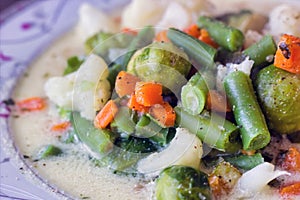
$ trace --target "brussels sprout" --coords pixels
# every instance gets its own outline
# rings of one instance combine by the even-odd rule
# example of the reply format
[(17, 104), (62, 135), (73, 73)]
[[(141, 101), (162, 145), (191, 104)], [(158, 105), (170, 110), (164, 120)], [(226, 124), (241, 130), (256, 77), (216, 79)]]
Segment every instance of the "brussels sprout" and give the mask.
[(293, 74), (278, 68), (273, 65), (270, 65), (259, 72), (255, 81), (257, 90), (257, 94), (269, 123), (268, 124), (270, 129), (282, 134), (287, 134), (295, 132), (300, 130), (300, 76)]
[(191, 64), (189, 63), (187, 55), (181, 50), (177, 47), (171, 43), (155, 42), (137, 51), (132, 57), (127, 67), (127, 71), (138, 76), (144, 81), (154, 81), (160, 83), (172, 91), (176, 94), (178, 89), (182, 87), (186, 82), (186, 78), (191, 68)]
[(167, 168), (162, 171), (156, 183), (156, 196), (157, 200), (184, 200), (206, 200), (211, 199), (211, 192), (206, 174), (193, 168), (184, 166), (175, 165)]

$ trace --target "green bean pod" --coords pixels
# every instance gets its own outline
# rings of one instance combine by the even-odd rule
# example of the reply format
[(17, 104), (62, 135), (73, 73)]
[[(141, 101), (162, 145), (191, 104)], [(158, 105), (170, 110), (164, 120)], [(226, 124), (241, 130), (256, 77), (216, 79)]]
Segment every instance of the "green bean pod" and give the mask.
[(250, 59), (254, 61), (254, 66), (258, 66), (263, 64), (272, 62), (273, 60), (271, 57), (269, 60), (269, 56), (271, 56), (275, 55), (277, 48), (277, 47), (271, 35), (265, 35), (261, 40), (256, 43), (255, 43), (243, 51), (244, 54), (248, 56), (249, 56)]
[(74, 129), (75, 133), (78, 137), (80, 141), (86, 145), (88, 149), (89, 149), (97, 155), (97, 157), (102, 157), (109, 153), (110, 151), (113, 147), (114, 146), (112, 141), (114, 140), (113, 135), (113, 133), (106, 129), (98, 129), (93, 126), (92, 122), (81, 117), (79, 113), (74, 111), (71, 115), (71, 120), (70, 120)]
[(264, 159), (260, 153), (257, 153), (253, 155), (244, 155), (228, 156), (224, 156), (223, 159), (231, 164), (236, 167), (242, 170), (249, 170), (264, 162)]
[(236, 122), (240, 127), (241, 134), (243, 145), (243, 149), (248, 150), (256, 150), (265, 147), (270, 141), (270, 134), (263, 114), (256, 98), (252, 84), (250, 78), (244, 73), (240, 71), (235, 71), (226, 76), (224, 80), (224, 86), (227, 96), (232, 108)]
[(206, 68), (211, 69), (215, 66), (214, 61), (217, 51), (212, 47), (189, 35), (179, 30), (174, 28), (170, 28), (167, 32), (167, 36), (171, 41), (174, 44), (180, 48), (182, 48), (187, 54), (192, 61), (194, 65), (198, 70), (202, 67)]
[(192, 115), (182, 109), (178, 107), (175, 107), (176, 117), (176, 124), (184, 128), (188, 129), (191, 133), (195, 134), (204, 142), (210, 146), (219, 150), (224, 151), (231, 152), (235, 152), (240, 149), (241, 146), (239, 142), (238, 132), (238, 128), (232, 123), (227, 120), (216, 114), (207, 116), (197, 115)]
[(214, 19), (206, 16), (200, 16), (197, 21), (197, 25), (201, 28), (203, 28), (207, 30), (210, 36), (217, 44), (226, 49), (231, 51), (235, 51), (239, 50), (242, 46), (244, 41), (244, 36), (242, 32), (240, 30), (230, 26), (225, 25), (223, 22)]

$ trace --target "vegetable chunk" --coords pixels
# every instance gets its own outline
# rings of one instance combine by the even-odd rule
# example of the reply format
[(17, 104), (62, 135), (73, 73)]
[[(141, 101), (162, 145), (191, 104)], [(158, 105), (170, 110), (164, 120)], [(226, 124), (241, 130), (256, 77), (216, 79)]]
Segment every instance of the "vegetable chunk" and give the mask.
[(277, 51), (276, 52), (274, 64), (275, 66), (295, 74), (300, 74), (300, 38), (292, 35), (284, 34), (281, 38), (280, 42), (279, 42)]
[(184, 200), (182, 199), (189, 200), (204, 200), (211, 199), (211, 191), (208, 182), (207, 175), (200, 171), (194, 169), (190, 167), (182, 166), (172, 166), (165, 169), (160, 175), (156, 183), (156, 196), (157, 200)]

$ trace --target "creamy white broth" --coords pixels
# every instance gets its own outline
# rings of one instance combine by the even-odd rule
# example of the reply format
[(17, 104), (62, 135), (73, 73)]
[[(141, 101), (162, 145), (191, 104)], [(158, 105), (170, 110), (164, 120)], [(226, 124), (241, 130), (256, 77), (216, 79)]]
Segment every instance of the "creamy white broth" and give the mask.
[[(50, 126), (60, 119), (49, 115), (48, 110), (43, 111), (23, 114), (16, 118), (12, 117), (10, 121), (14, 140), (21, 154), (26, 155), (34, 155), (41, 146), (49, 144), (56, 144), (67, 152), (62, 156), (31, 163), (30, 164), (46, 182), (56, 186), (63, 191), (75, 198), (89, 197), (91, 199), (151, 199), (153, 192), (153, 184), (144, 182), (137, 178), (122, 176), (114, 174), (109, 170), (105, 168), (95, 167), (95, 164), (88, 158), (87, 154), (83, 153), (83, 149), (71, 149), (77, 146), (63, 144), (59, 143), (57, 139), (50, 131)], [(83, 55), (83, 43), (77, 36), (75, 31), (71, 31), (52, 44), (51, 46), (43, 55), (33, 62), (26, 72), (26, 75), (20, 79), (13, 95), (13, 99), (22, 99), (34, 96), (45, 97), (44, 84), (48, 77), (61, 75), (66, 65), (66, 59), (72, 55)], [(239, 1), (231, 1), (238, 4), (238, 7), (227, 6), (224, 10), (238, 10), (244, 7), (256, 8), (263, 14), (265, 10), (261, 4), (258, 8), (253, 2)], [(266, 189), (263, 193), (253, 199), (264, 199), (279, 198), (277, 193), (270, 189)], [(263, 1), (269, 8), (278, 4), (278, 1)], [(219, 3), (219, 0), (213, 0), (212, 2)], [(227, 199), (234, 199), (236, 196), (232, 196)], [(218, 9), (218, 13), (223, 11), (223, 5), (222, 10)], [(295, 5), (300, 4), (293, 1)]]
[[(11, 125), (14, 141), (21, 154), (30, 156), (35, 154), (43, 145), (54, 144), (67, 151), (63, 156), (50, 159), (46, 159), (36, 162), (30, 163), (40, 176), (49, 183), (56, 186), (63, 191), (72, 196), (77, 198), (88, 197), (91, 199), (117, 199), (121, 197), (124, 199), (145, 199), (149, 198), (149, 192), (138, 178), (127, 177), (114, 174), (109, 170), (105, 168), (95, 167), (95, 165), (88, 157), (86, 153), (80, 153), (85, 150), (76, 146), (64, 145), (60, 143), (50, 130), (50, 126), (56, 123), (58, 119), (49, 114), (49, 108), (48, 110), (18, 115), (19, 116), (11, 118)], [(82, 43), (78, 42), (78, 36), (72, 30), (57, 41), (40, 57), (33, 63), (19, 82), (13, 96), (14, 99), (22, 99), (34, 96), (45, 96), (43, 85), (49, 76), (61, 75), (66, 65), (66, 58), (75, 55), (83, 54)]]

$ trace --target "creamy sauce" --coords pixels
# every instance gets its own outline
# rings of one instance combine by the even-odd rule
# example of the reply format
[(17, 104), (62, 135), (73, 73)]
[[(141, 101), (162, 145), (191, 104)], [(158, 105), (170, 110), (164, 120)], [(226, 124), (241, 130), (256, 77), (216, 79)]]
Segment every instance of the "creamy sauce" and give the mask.
[[(145, 199), (149, 198), (150, 191), (142, 184), (138, 178), (127, 177), (114, 174), (106, 168), (96, 167), (86, 154), (82, 153), (83, 149), (77, 146), (76, 147), (60, 143), (50, 130), (50, 126), (58, 122), (56, 118), (49, 114), (48, 110), (18, 115), (18, 118), (12, 118), (11, 123), (12, 131), (14, 140), (21, 154), (30, 156), (36, 154), (40, 147), (49, 144), (54, 144), (62, 148), (66, 153), (62, 156), (31, 163), (32, 167), (37, 170), (38, 174), (49, 183), (56, 186), (72, 196), (77, 198), (102, 199), (119, 199), (120, 195), (124, 199)], [(81, 42), (75, 42), (79, 40), (74, 32), (70, 32), (57, 41), (40, 57), (34, 62), (19, 82), (13, 96), (15, 100), (36, 96), (45, 97), (43, 86), (48, 77), (61, 75), (66, 65), (66, 59), (73, 55), (79, 55), (83, 53)]]
[[(76, 198), (103, 199), (152, 199), (153, 187), (151, 183), (147, 184), (137, 178), (122, 176), (114, 174), (106, 168), (96, 167), (80, 147), (60, 143), (50, 130), (50, 125), (58, 121), (58, 119), (50, 115), (47, 110), (40, 112), (36, 112), (19, 115), (19, 117), (12, 117), (11, 122), (12, 132), (14, 140), (21, 154), (30, 156), (35, 154), (41, 146), (49, 144), (55, 144), (67, 152), (62, 156), (49, 159), (45, 159), (37, 162), (29, 162), (30, 164), (45, 181)], [(18, 85), (14, 92), (13, 98), (17, 100), (35, 96), (45, 96), (43, 86), (48, 77), (61, 75), (66, 65), (66, 59), (71, 56), (83, 54), (82, 43), (77, 37), (74, 30), (58, 40), (40, 57), (33, 63), (26, 73), (26, 75), (19, 80)], [(259, 197), (254, 197), (254, 199), (278, 199), (277, 195), (272, 189), (268, 189)], [(226, 10), (237, 10), (245, 6), (245, 1), (233, 1), (239, 5), (235, 7), (227, 6)], [(266, 10), (266, 6), (256, 6), (250, 2), (247, 6), (251, 5), (251, 8), (257, 9), (261, 12)], [(218, 0), (212, 1), (219, 3)], [(271, 7), (269, 3), (267, 7)], [(259, 2), (264, 4), (264, 1)], [(229, 198), (234, 200), (234, 197)]]

